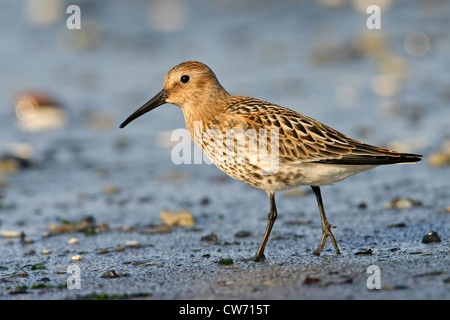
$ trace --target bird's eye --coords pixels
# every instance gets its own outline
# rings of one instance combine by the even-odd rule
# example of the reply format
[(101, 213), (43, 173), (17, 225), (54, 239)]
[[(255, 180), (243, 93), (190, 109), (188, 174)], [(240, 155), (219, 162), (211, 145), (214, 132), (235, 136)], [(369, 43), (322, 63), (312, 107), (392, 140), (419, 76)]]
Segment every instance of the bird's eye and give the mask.
[(189, 80), (190, 79), (188, 75), (183, 75), (180, 80), (181, 80), (182, 83), (187, 83)]

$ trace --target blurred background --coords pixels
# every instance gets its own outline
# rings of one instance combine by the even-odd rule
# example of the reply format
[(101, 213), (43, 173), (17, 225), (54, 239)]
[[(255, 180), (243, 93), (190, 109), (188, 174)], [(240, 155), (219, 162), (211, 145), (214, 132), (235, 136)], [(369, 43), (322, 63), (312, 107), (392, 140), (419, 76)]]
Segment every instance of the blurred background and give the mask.
[[(11, 229), (20, 223), (32, 233), (33, 225), (23, 223), (29, 219), (47, 223), (62, 215), (77, 215), (115, 212), (114, 206), (104, 209), (105, 201), (95, 195), (120, 193), (121, 197), (105, 202), (122, 205), (157, 190), (163, 195), (165, 189), (156, 178), (179, 182), (189, 178), (200, 179), (202, 174), (221, 175), (213, 166), (174, 166), (170, 161), (171, 130), (185, 127), (182, 113), (176, 106), (167, 105), (154, 111), (122, 130), (117, 127), (132, 112), (161, 90), (166, 72), (178, 63), (188, 60), (202, 61), (211, 67), (224, 87), (231, 93), (255, 97), (288, 107), (323, 122), (340, 131), (363, 141), (401, 151), (422, 153), (427, 156), (417, 170), (441, 170), (449, 165), (450, 133), (450, 2), (443, 0), (323, 0), (309, 1), (159, 0), (155, 1), (35, 0), (2, 0), (0, 14), (0, 83), (2, 90), (0, 97), (0, 227)], [(381, 30), (369, 30), (366, 25), (369, 15), (366, 10), (373, 3), (381, 8)], [(65, 13), (68, 5), (78, 5), (81, 11), (81, 30), (68, 30), (66, 23), (72, 13)], [(206, 191), (199, 186), (200, 191), (190, 190), (185, 197), (200, 197)], [(228, 196), (234, 191), (226, 188), (222, 192)]]

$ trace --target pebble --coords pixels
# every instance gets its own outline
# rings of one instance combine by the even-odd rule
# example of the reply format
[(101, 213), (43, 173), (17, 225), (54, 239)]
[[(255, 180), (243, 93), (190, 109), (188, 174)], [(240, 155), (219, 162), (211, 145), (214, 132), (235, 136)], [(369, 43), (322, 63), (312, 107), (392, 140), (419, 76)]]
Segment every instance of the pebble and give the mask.
[(82, 256), (80, 255), (74, 255), (76, 256), (72, 256), (71, 260), (75, 261), (79, 261), (82, 260)]
[(125, 243), (126, 248), (127, 247), (132, 248), (137, 248), (141, 246), (140, 242), (136, 240), (132, 240)]
[(386, 209), (408, 209), (412, 207), (418, 206), (422, 206), (422, 202), (418, 200), (413, 199), (406, 197), (398, 197), (385, 204), (384, 207)]
[(399, 223), (391, 224), (386, 227), (390, 228), (401, 228), (406, 227), (406, 224), (402, 222)]
[(364, 210), (362, 209), (367, 209), (367, 204), (364, 202), (362, 202), (358, 204), (358, 208)]
[(360, 251), (355, 253), (355, 255), (372, 255), (372, 253), (373, 253), (371, 249), (364, 249)]
[(233, 236), (240, 238), (250, 237), (251, 236), (251, 232), (247, 231), (239, 231)]
[(1, 236), (7, 238), (14, 238), (23, 236), (21, 231), (11, 230), (1, 230), (0, 233)]
[(111, 279), (120, 277), (120, 275), (114, 270), (110, 270), (105, 272), (101, 275), (101, 278)]
[(160, 218), (162, 222), (169, 226), (173, 226), (190, 227), (194, 225), (194, 219), (191, 213), (191, 212), (185, 210), (181, 210), (179, 211), (162, 211), (160, 214)]
[(217, 234), (213, 233), (211, 233), (205, 236), (201, 237), (201, 241), (204, 241), (213, 242), (218, 240), (218, 238)]
[(43, 249), (41, 252), (42, 254), (47, 255), (51, 253), (50, 250), (46, 249)]
[(437, 232), (435, 231), (430, 231), (423, 237), (422, 242), (423, 243), (427, 244), (430, 243), (437, 243), (441, 242), (441, 240)]
[(208, 205), (210, 203), (210, 199), (207, 197), (205, 197), (200, 200), (200, 204), (203, 206)]
[(75, 237), (73, 237), (68, 240), (68, 244), (75, 244), (79, 243), (79, 239)]

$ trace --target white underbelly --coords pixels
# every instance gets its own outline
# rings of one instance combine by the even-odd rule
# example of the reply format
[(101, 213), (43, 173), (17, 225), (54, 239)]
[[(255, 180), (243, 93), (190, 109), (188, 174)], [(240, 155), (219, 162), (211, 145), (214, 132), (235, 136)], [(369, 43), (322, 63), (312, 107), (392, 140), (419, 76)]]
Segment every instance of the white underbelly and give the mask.
[(296, 182), (299, 185), (308, 185), (317, 186), (328, 185), (333, 184), (342, 180), (352, 175), (368, 170), (375, 168), (378, 165), (343, 165), (333, 164), (311, 163), (300, 163), (287, 166), (291, 169), (295, 169), (301, 171), (301, 177), (298, 178)]

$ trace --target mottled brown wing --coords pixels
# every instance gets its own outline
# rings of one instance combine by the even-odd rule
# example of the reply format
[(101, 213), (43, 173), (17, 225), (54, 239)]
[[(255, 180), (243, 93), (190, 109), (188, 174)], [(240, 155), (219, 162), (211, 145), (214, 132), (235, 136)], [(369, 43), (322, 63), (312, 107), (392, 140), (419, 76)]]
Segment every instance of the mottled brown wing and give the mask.
[(309, 117), (300, 114), (290, 109), (271, 104), (257, 99), (249, 98), (233, 106), (234, 112), (238, 112), (252, 128), (258, 132), (261, 129), (278, 129), (279, 137), (278, 149), (280, 161), (297, 162), (312, 162), (350, 165), (376, 165), (420, 161), (421, 155), (401, 153), (392, 151), (363, 143), (349, 137)]

